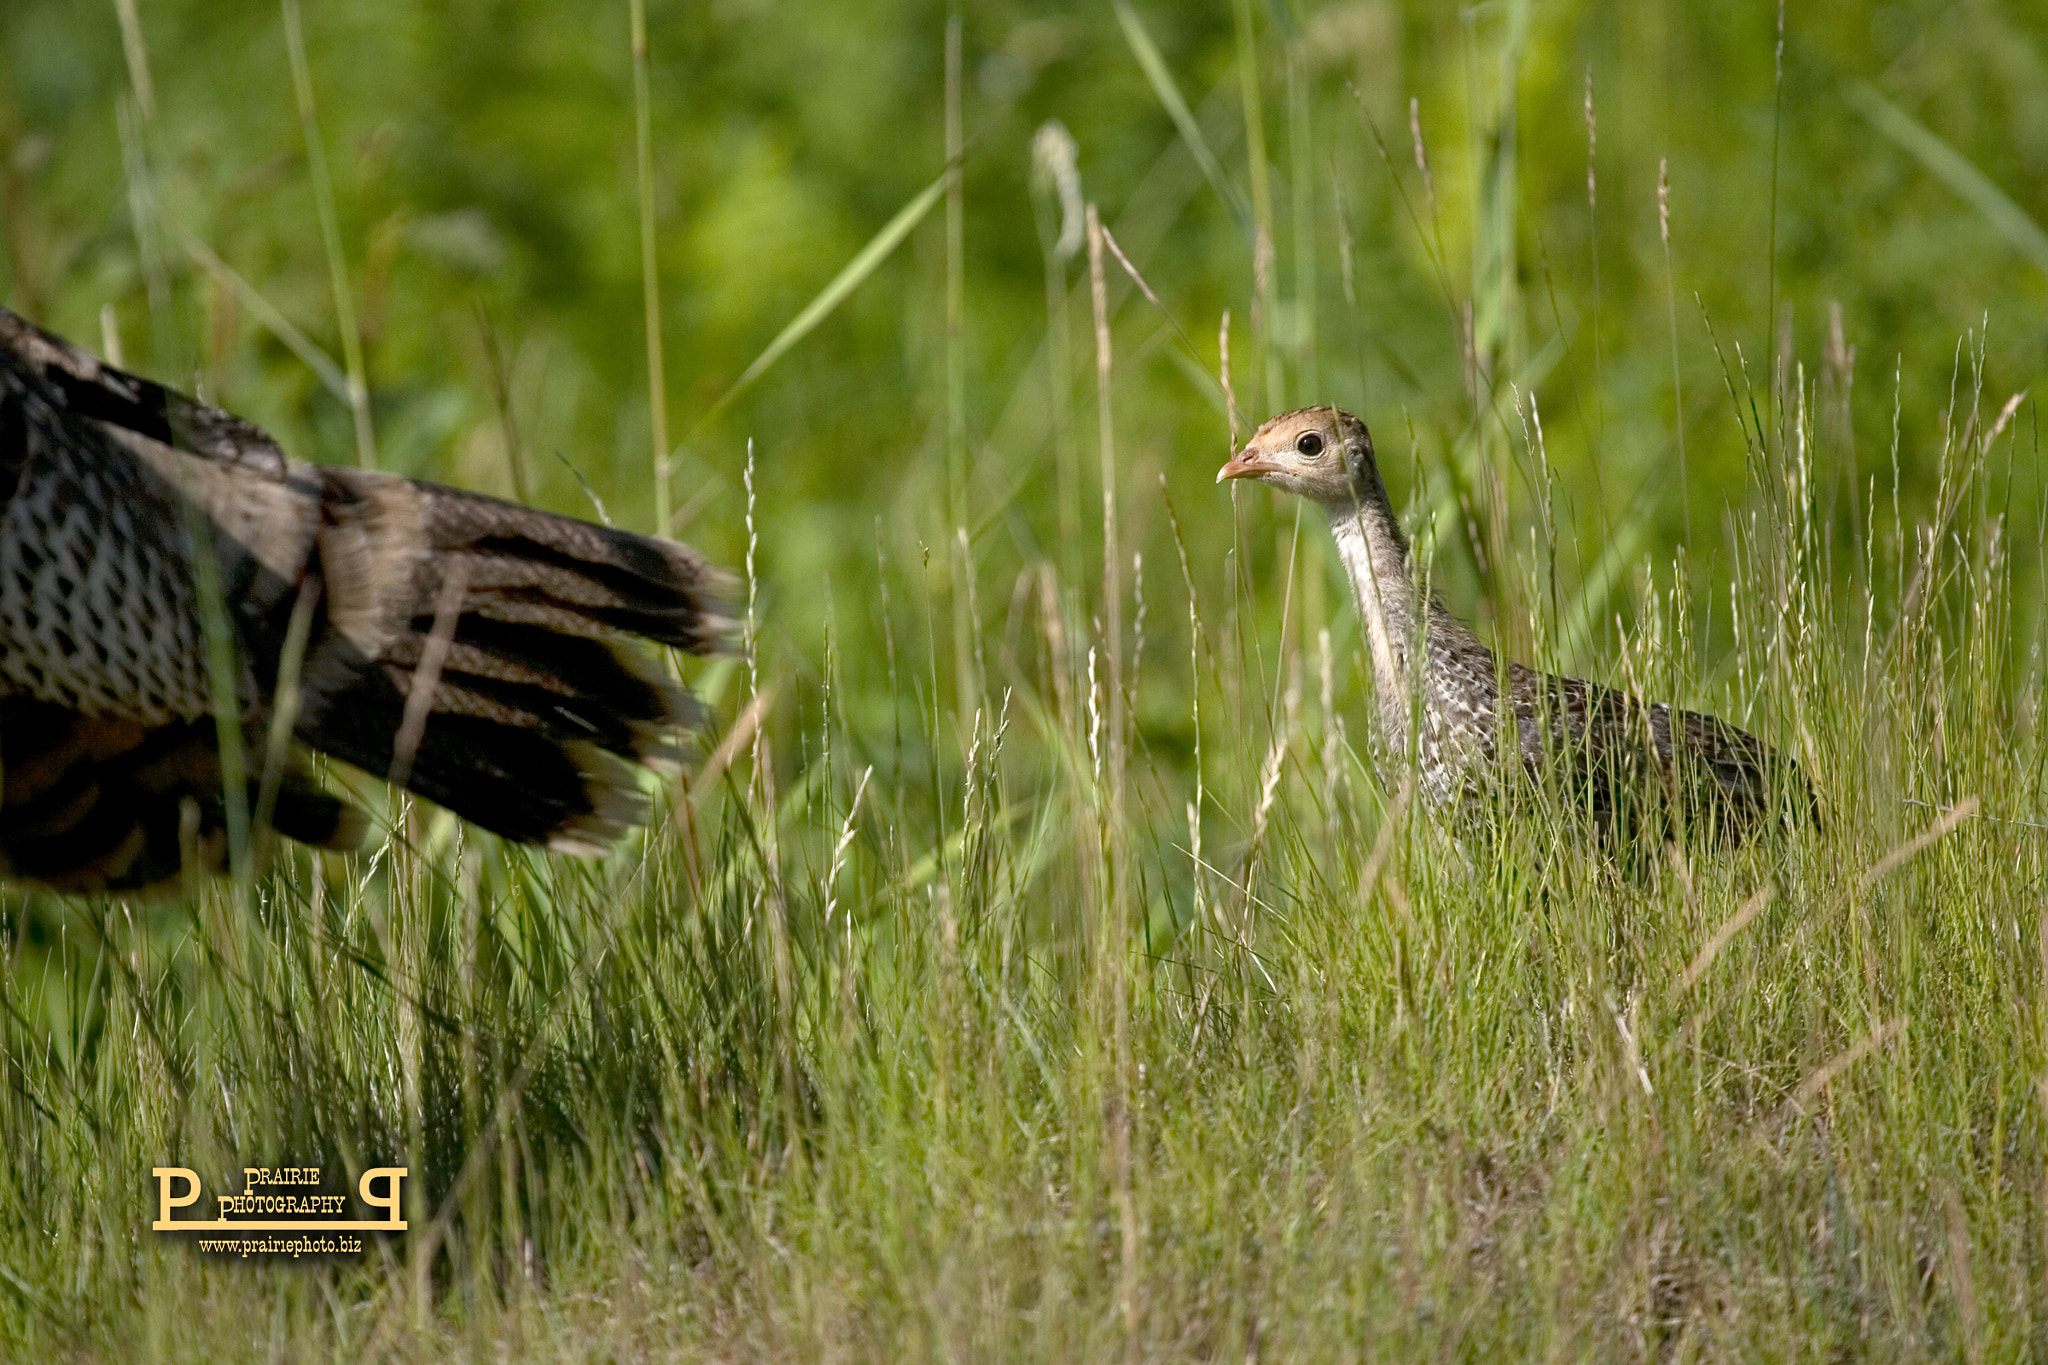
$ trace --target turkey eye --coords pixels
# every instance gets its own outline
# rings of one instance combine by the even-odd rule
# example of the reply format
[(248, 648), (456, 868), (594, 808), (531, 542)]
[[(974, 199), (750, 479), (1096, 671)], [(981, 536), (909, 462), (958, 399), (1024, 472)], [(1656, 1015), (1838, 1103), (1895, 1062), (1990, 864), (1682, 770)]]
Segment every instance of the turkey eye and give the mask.
[(1323, 451), (1324, 441), (1320, 434), (1313, 432), (1303, 433), (1297, 440), (1296, 449), (1301, 455), (1311, 458), (1318, 456)]

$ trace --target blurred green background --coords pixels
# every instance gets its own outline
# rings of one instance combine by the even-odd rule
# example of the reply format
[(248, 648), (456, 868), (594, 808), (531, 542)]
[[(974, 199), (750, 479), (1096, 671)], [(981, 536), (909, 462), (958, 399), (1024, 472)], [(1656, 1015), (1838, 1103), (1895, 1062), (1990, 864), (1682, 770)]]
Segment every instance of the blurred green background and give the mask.
[[(1046, 253), (1060, 208), (1032, 191), (1032, 135), (1057, 118), (1076, 140), (1080, 186), (1171, 315), (1171, 324), (1110, 264), (1115, 421), (1126, 547), (1171, 566), (1157, 483), (1161, 473), (1198, 551), (1225, 536), (1231, 500), (1208, 486), (1230, 438), (1214, 383), (1220, 314), (1231, 311), (1235, 391), (1245, 422), (1312, 400), (1356, 406), (1374, 426), (1397, 501), (1438, 470), (1440, 508), (1462, 510), (1438, 557), (1454, 607), (1500, 616), (1485, 547), (1517, 544), (1544, 493), (1517, 398), (1540, 415), (1566, 575), (1625, 535), (1623, 564), (1669, 565), (1682, 538), (1708, 592), (1757, 448), (1783, 440), (1801, 373), (1824, 445), (1808, 481), (1829, 525), (1850, 531), (1900, 472), (1908, 500), (1931, 495), (1952, 385), (1972, 401), (1971, 345), (1982, 345), (1990, 410), (2041, 372), (2048, 340), (2048, 11), (1987, 3), (1794, 6), (1782, 36), (1771, 4), (1519, 4), (965, 5), (650, 1), (651, 203), (678, 532), (732, 566), (744, 557), (744, 443), (758, 457), (759, 567), (770, 634), (815, 655), (831, 576), (842, 602), (874, 582), (877, 550), (947, 577), (956, 522), (968, 526), (989, 612), (1034, 561), (1096, 555), (1094, 367), (1084, 254)], [(589, 514), (593, 494), (622, 525), (649, 530), (655, 518), (628, 4), (315, 1), (304, 8), (304, 45), (383, 465)], [(0, 296), (49, 326), (98, 346), (109, 306), (131, 366), (198, 386), (320, 461), (356, 458), (348, 406), (195, 252), (207, 249), (340, 364), (345, 351), (279, 5), (254, 0), (132, 0), (105, 0), (10, 0), (0, 18), (0, 151), (6, 212)], [(953, 242), (943, 204), (818, 328), (713, 420), (703, 420), (751, 359), (946, 162), (947, 20), (960, 20), (959, 123), (968, 145)], [(1160, 76), (1184, 99), (1201, 150), (1177, 129)], [(495, 393), (502, 380), (520, 463), (516, 481)], [(2028, 467), (2007, 488), (2027, 508), (2039, 484)], [(1668, 162), (1669, 252), (1660, 231), (1660, 167)], [(851, 666), (878, 682), (873, 652), (853, 649)], [(2017, 449), (2036, 449), (2029, 407)], [(858, 610), (839, 629), (865, 644)]]
[[(2048, 239), (2014, 236), (1873, 119), (1874, 99), (1928, 131), (2038, 226), (2048, 210), (2048, 15), (2031, 5), (1856, 4), (1790, 11), (1781, 91), (1774, 83), (1777, 13), (1769, 4), (1336, 4), (1252, 5), (1272, 210), (1271, 317), (1256, 314), (1253, 240), (1180, 139), (1110, 5), (976, 4), (963, 8), (965, 395), (970, 514), (1037, 554), (1059, 533), (1053, 499), (1009, 489), (1055, 468), (1044, 355), (1048, 302), (1030, 181), (1030, 136), (1049, 118), (1074, 131), (1082, 186), (1213, 370), (1220, 311), (1234, 311), (1238, 398), (1250, 423), (1283, 405), (1334, 398), (1369, 415), (1400, 494), (1409, 423), (1428, 455), (1470, 424), (1463, 301), (1503, 296), (1512, 306), (1482, 361), (1538, 394), (1551, 461), (1581, 488), (1592, 464), (1618, 506), (1675, 455), (1670, 299), (1675, 296), (1690, 487), (1658, 479), (1658, 534), (1716, 515), (1741, 477), (1741, 440), (1695, 296), (1766, 388), (1774, 307), (1811, 376), (1825, 354), (1831, 302), (1855, 356), (1855, 468), (1826, 471), (1842, 488), (1889, 475), (1893, 364), (1906, 360), (1902, 471), (1920, 480), (1959, 336), (1989, 319), (1997, 396), (2031, 381), (2048, 353)], [(872, 560), (872, 517), (942, 537), (946, 390), (946, 226), (935, 212), (851, 300), (707, 429), (697, 421), (769, 339), (945, 162), (944, 7), (933, 4), (674, 3), (649, 3), (653, 207), (679, 505), (700, 509), (687, 534), (737, 562), (742, 440), (759, 450), (763, 574), (789, 592)], [(551, 506), (583, 501), (554, 452), (580, 469), (623, 525), (652, 524), (628, 4), (312, 2), (304, 41), (386, 466), (510, 492), (478, 302), (506, 353), (527, 477)], [(114, 1), (11, 0), (0, 20), (6, 302), (81, 340), (98, 343), (102, 304), (115, 308), (133, 365), (203, 386), (322, 461), (353, 458), (345, 405), (182, 251), (174, 227), (136, 222), (134, 169), (144, 163), (164, 218), (202, 242), (336, 357), (342, 353), (279, 7), (256, 0), (134, 0), (151, 103), (141, 109)], [(1160, 468), (1201, 525), (1226, 502), (1203, 486), (1228, 437), (1216, 404), (1171, 357), (1155, 312), (1116, 280), (1120, 450), (1137, 500)], [(1242, 206), (1251, 197), (1232, 6), (1135, 7)], [(1490, 184), (1511, 185), (1511, 240), (1490, 242), (1476, 204)], [(1069, 349), (1075, 392), (1092, 383), (1082, 294)], [(1411, 97), (1432, 162), (1432, 218), (1408, 133)], [(1659, 161), (1670, 160), (1671, 273), (1659, 235)], [(1597, 120), (1597, 208), (1587, 204), (1587, 85)], [(1394, 153), (1389, 175), (1360, 107)], [(1507, 292), (1484, 276), (1504, 259)]]

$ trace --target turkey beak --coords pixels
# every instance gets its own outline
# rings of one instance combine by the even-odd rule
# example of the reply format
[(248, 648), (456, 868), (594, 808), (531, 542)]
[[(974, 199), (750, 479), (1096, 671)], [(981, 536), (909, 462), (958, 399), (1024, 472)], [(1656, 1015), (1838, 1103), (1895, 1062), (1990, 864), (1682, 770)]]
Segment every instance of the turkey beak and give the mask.
[(1220, 483), (1227, 480), (1258, 477), (1266, 474), (1278, 472), (1280, 467), (1264, 455), (1250, 447), (1236, 453), (1219, 471), (1216, 481)]

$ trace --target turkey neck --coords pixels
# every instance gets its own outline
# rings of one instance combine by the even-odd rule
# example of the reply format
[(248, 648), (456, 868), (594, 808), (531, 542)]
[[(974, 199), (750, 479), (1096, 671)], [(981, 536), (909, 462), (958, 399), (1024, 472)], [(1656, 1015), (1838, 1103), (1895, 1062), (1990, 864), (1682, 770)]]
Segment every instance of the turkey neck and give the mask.
[[(1412, 695), (1416, 683), (1424, 681), (1433, 657), (1443, 651), (1479, 647), (1477, 639), (1433, 598), (1419, 592), (1412, 573), (1408, 543), (1381, 489), (1372, 488), (1351, 505), (1330, 506), (1328, 512), (1335, 545), (1352, 584), (1353, 595), (1365, 627), (1375, 681), (1376, 700), (1385, 738), (1396, 753), (1402, 748), (1413, 718)], [(1418, 645), (1426, 651), (1419, 669), (1413, 654)], [(1435, 700), (1424, 686), (1425, 708)]]

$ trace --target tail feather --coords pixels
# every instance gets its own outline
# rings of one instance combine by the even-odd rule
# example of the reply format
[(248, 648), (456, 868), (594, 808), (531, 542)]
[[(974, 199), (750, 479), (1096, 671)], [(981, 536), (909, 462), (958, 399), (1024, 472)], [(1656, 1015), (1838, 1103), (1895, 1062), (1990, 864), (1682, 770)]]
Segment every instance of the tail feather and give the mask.
[[(663, 764), (679, 756), (668, 715), (642, 719), (589, 694), (566, 694), (553, 688), (444, 669), (427, 694), (429, 729), (438, 717), (458, 715), (518, 729), (533, 730), (559, 742), (589, 742), (630, 761)], [(415, 686), (427, 686), (418, 669), (387, 666), (386, 674), (403, 703)], [(407, 755), (395, 753), (392, 762), (407, 767)], [(430, 736), (423, 731), (419, 743), (429, 743)]]
[(493, 615), (496, 607), (538, 606), (567, 614), (566, 627), (588, 633), (621, 633), (697, 653), (717, 652), (731, 624), (713, 602), (717, 575), (689, 548), (477, 496), (436, 489), (424, 529), (428, 540), (444, 553), (459, 555), (476, 608)]
[[(322, 555), (343, 558), (349, 567), (328, 579), (329, 619), (370, 625), (328, 635), (308, 658), (309, 695), (296, 728), (300, 741), (371, 771), (401, 777), (406, 787), (505, 837), (563, 848), (593, 849), (639, 817), (644, 807), (635, 766), (667, 767), (681, 760), (680, 736), (700, 718), (697, 704), (634, 639), (709, 653), (723, 646), (730, 625), (716, 598), (717, 577), (693, 550), (475, 495), (375, 474), (323, 470), (338, 488), (333, 530), (323, 539)], [(425, 726), (409, 735), (403, 723), (409, 702), (425, 707)]]
[[(556, 845), (567, 830), (613, 838), (645, 810), (629, 765), (596, 744), (562, 740), (541, 729), (439, 708), (431, 716), (404, 774), (404, 787), (485, 828), (519, 842)], [(406, 696), (380, 673), (365, 675), (363, 684), (336, 701), (319, 730), (308, 742), (358, 767), (383, 775), (402, 757), (393, 753), (393, 738), (401, 726)]]
[[(470, 614), (458, 621), (444, 673), (537, 687), (564, 698), (597, 697), (625, 719), (665, 724), (687, 723), (694, 719), (695, 705), (686, 692), (652, 665), (652, 661), (615, 641), (572, 635)], [(420, 622), (417, 628), (430, 631), (431, 622)]]

